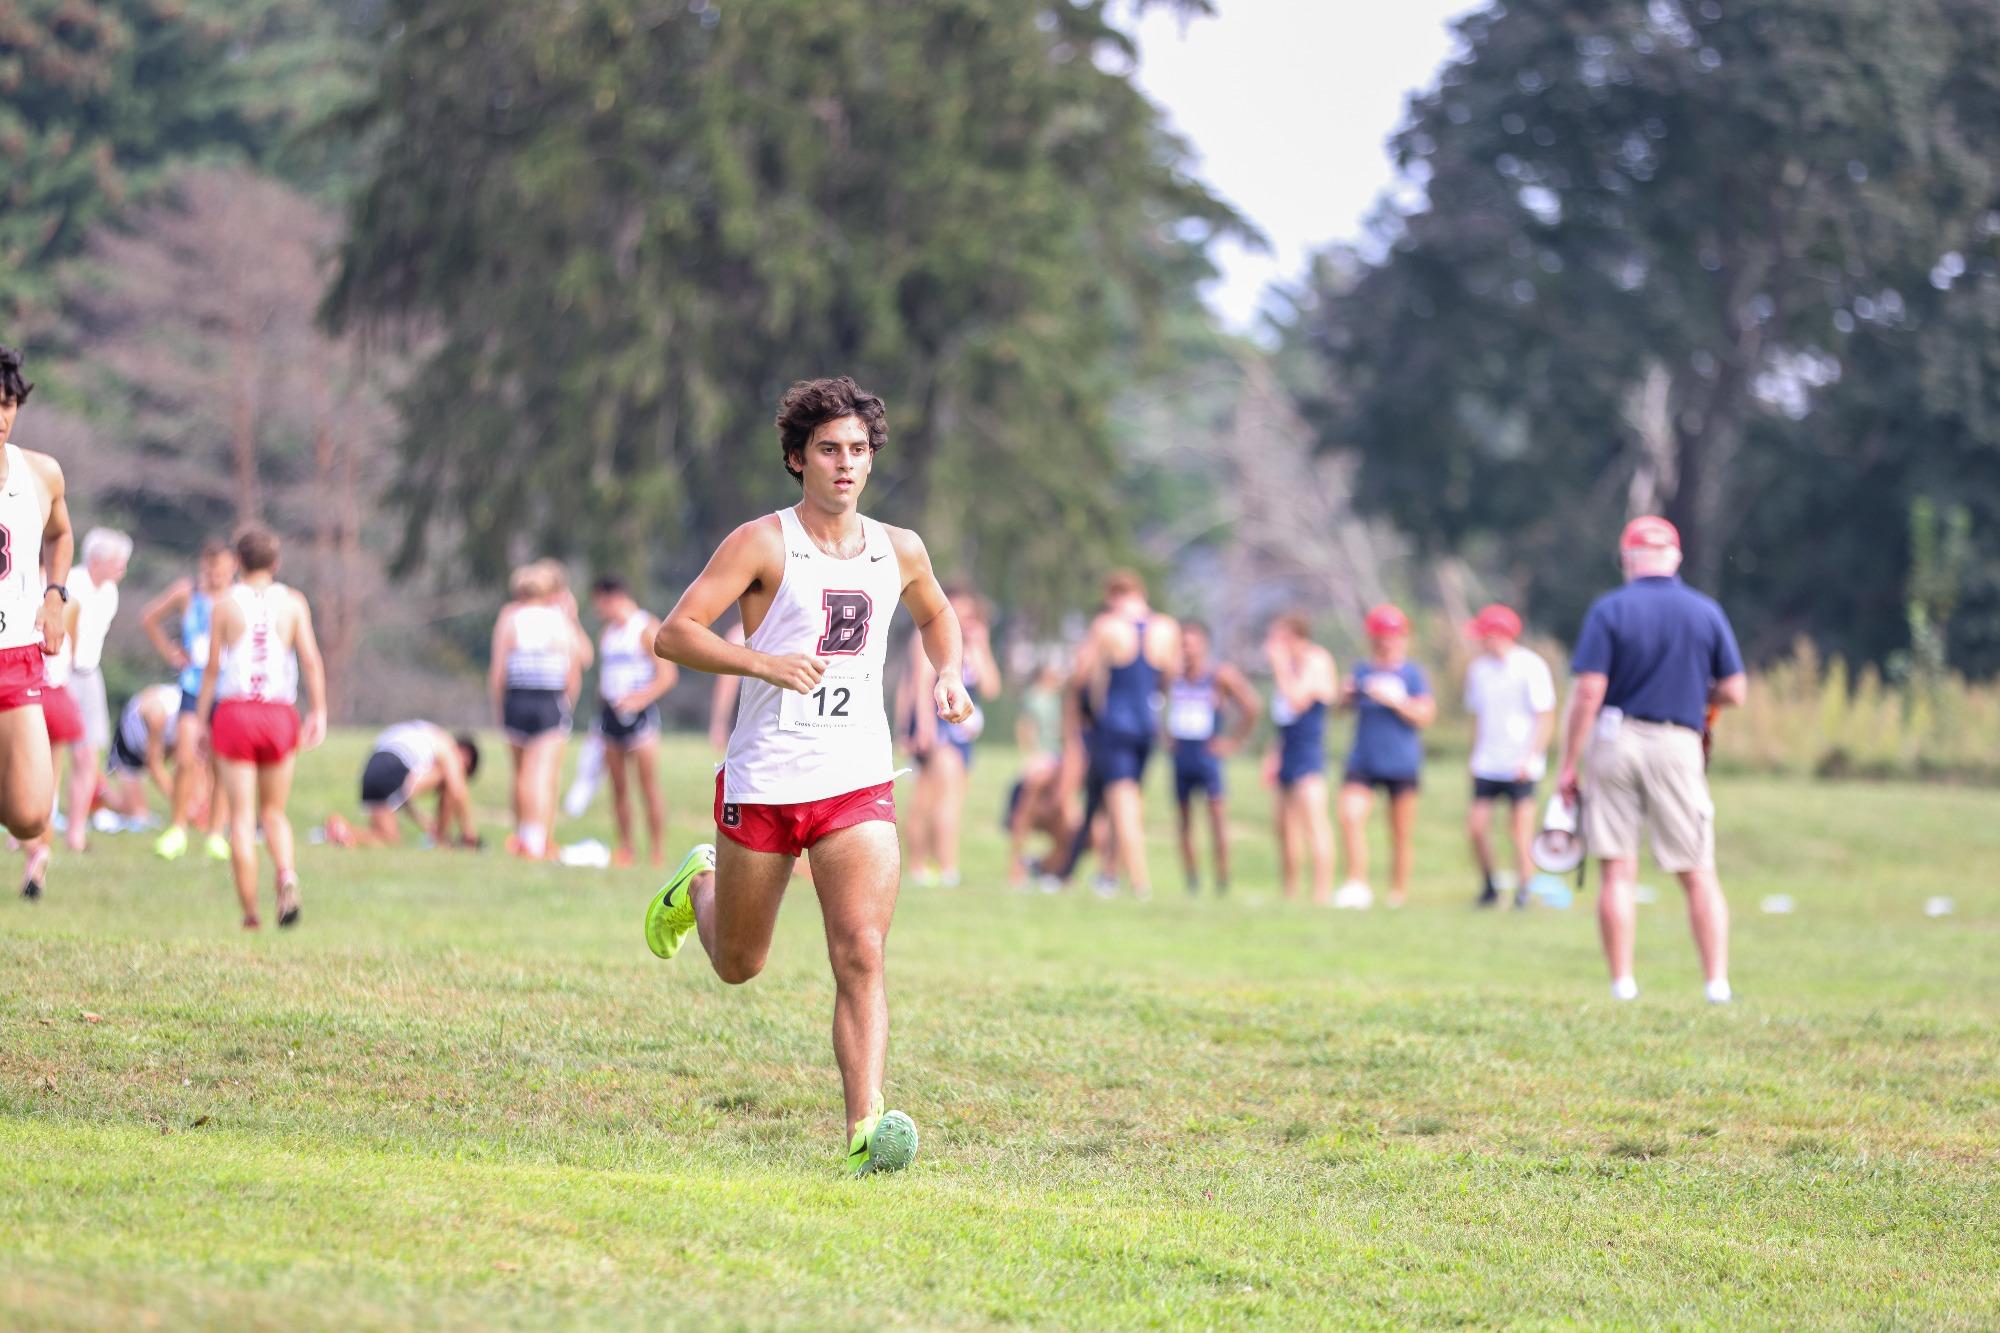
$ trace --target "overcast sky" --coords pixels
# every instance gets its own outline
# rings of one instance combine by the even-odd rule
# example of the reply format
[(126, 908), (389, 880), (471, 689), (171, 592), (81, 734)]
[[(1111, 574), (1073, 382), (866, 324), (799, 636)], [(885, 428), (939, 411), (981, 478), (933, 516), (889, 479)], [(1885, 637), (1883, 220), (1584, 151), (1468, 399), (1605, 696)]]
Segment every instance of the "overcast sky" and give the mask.
[(1407, 93), (1430, 82), (1452, 47), (1449, 21), (1477, 6), (1470, 0), (1218, 0), (1219, 16), (1182, 24), (1163, 9), (1152, 9), (1137, 29), (1142, 51), (1139, 81), (1196, 149), (1201, 177), (1263, 230), (1273, 245), (1269, 254), (1250, 254), (1233, 245), (1217, 249), (1224, 276), (1206, 295), (1231, 328), (1248, 329), (1267, 283), (1295, 280), (1308, 253), (1334, 240), (1351, 239), (1392, 175), (1384, 143), (1400, 122)]

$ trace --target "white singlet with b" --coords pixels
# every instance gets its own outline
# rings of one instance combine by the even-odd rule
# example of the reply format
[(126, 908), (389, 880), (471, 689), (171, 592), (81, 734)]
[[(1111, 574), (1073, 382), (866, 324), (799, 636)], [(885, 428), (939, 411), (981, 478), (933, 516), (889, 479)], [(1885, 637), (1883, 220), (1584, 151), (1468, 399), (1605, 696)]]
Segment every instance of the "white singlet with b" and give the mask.
[(821, 800), (888, 782), (893, 774), (890, 732), (883, 696), (889, 625), (903, 588), (899, 562), (884, 525), (863, 517), (864, 549), (852, 559), (836, 559), (820, 551), (790, 508), (778, 511), (785, 550), (784, 575), (765, 617), (745, 643), (752, 649), (770, 655), (814, 654), (828, 664), (820, 685), (809, 695), (781, 689), (755, 678), (744, 677), (724, 767), (724, 800), (729, 803), (792, 804)]
[(4, 485), (0, 485), (0, 650), (39, 643), (42, 637), (34, 621), (44, 599), (45, 586), (40, 565), (43, 531), (45, 526), (43, 485), (19, 447), (9, 443), (4, 446), (6, 462)]
[(605, 627), (599, 639), (599, 686), (601, 700), (612, 704), (632, 693), (652, 684), (655, 678), (655, 659), (651, 643), (644, 641), (642, 632), (652, 620), (644, 610), (636, 610), (625, 621)]
[(298, 665), (292, 646), (283, 640), (277, 625), (278, 611), (292, 595), (285, 585), (274, 583), (262, 585), (239, 583), (228, 592), (246, 621), (242, 634), (232, 643), (220, 647), (216, 695), (217, 700), (240, 700), (291, 704), (297, 701)]

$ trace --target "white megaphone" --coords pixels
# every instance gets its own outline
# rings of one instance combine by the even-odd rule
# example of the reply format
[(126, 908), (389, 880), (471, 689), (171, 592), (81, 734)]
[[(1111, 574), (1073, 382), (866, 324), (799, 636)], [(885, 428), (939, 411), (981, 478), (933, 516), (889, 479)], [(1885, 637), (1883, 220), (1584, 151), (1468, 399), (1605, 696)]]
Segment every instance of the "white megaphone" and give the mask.
[(1583, 840), (1578, 830), (1579, 809), (1559, 792), (1552, 795), (1546, 807), (1541, 829), (1532, 842), (1531, 855), (1534, 862), (1541, 870), (1553, 875), (1561, 876), (1577, 869), (1584, 859), (1585, 851)]

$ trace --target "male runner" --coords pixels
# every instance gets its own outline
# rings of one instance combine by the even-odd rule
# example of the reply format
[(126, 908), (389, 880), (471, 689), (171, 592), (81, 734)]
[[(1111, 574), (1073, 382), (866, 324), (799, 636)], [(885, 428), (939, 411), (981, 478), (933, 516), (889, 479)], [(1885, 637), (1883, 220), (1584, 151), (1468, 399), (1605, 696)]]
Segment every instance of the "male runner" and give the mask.
[[(905, 1167), (916, 1153), (916, 1125), (901, 1111), (884, 1112), (882, 1096), (888, 1022), (883, 953), (900, 883), (889, 727), (883, 694), (889, 623), (896, 600), (910, 611), (938, 676), (932, 702), (940, 718), (960, 722), (972, 712), (962, 679), (960, 629), (918, 535), (862, 517), (857, 506), (887, 432), (883, 401), (843, 377), (794, 383), (776, 417), (785, 467), (802, 485), (801, 503), (740, 526), (725, 540), (661, 626), (655, 644), (659, 655), (686, 668), (743, 677), (738, 717), (716, 785), (717, 845), (698, 844), (653, 899), (646, 916), (647, 943), (658, 956), (670, 959), (693, 930), (721, 980), (742, 984), (762, 971), (793, 862), (804, 851), (812, 864), (836, 987), (833, 1038), (845, 1099), (849, 1169), (857, 1175)], [(730, 644), (710, 627), (737, 603), (748, 635), (742, 647)]]
[(1079, 661), (1090, 685), (1096, 721), (1092, 759), (1102, 780), (1114, 862), (1140, 900), (1150, 897), (1150, 877), (1145, 855), (1141, 783), (1157, 732), (1156, 703), (1163, 680), (1179, 670), (1181, 631), (1173, 619), (1150, 610), (1143, 581), (1134, 572), (1122, 571), (1110, 575), (1105, 584), (1106, 609), (1094, 622)]
[(617, 844), (612, 864), (627, 867), (634, 861), (631, 802), (631, 781), (635, 776), (645, 807), (651, 863), (662, 865), (665, 811), (658, 780), (659, 700), (676, 686), (678, 667), (655, 656), (651, 647), (660, 622), (638, 604), (621, 578), (606, 575), (595, 582), (592, 594), (594, 608), (604, 627), (599, 638), (599, 691), (602, 704), (597, 724), (612, 785)]
[[(1239, 669), (1229, 662), (1213, 662), (1208, 627), (1190, 620), (1182, 625), (1182, 662), (1168, 686), (1165, 725), (1173, 746), (1173, 767), (1179, 843), (1187, 891), (1199, 893), (1199, 869), (1194, 843), (1192, 800), (1197, 792), (1205, 797), (1217, 894), (1227, 893), (1230, 876), (1222, 759), (1240, 749), (1254, 727), (1259, 706), (1257, 695)], [(1229, 732), (1224, 735), (1220, 721), (1226, 708), (1234, 714)]]
[(53, 813), (55, 774), (41, 703), (45, 656), (56, 652), (65, 634), (66, 580), (70, 571), (73, 541), (62, 470), (52, 457), (11, 444), (12, 428), (34, 385), (24, 379), (22, 355), (12, 348), (0, 347), (0, 823), (22, 842), (41, 836)]
[[(337, 846), (398, 846), (401, 841), (400, 813), (406, 812), (422, 833), (437, 846), (476, 849), (480, 845), (471, 808), (469, 782), (477, 772), (480, 756), (475, 739), (468, 733), (453, 734), (432, 722), (413, 720), (391, 725), (376, 736), (361, 775), (360, 792), (366, 823), (357, 827), (337, 813), (329, 815), (323, 828), (327, 843)], [(426, 824), (415, 803), (420, 796), (436, 793), (436, 819)]]
[[(324, 739), (327, 725), (324, 667), (305, 596), (274, 581), (281, 549), (277, 536), (255, 527), (237, 538), (236, 553), (244, 578), (213, 607), (212, 650), (203, 674), (197, 716), (211, 716), (213, 745), (230, 811), (230, 852), (245, 929), (258, 929), (256, 832), (260, 823), (274, 862), (279, 927), (295, 925), (300, 913), (292, 828), (286, 810), (298, 750), (314, 748)], [(309, 703), (303, 729), (296, 707), (302, 674)]]
[(143, 780), (149, 777), (169, 804), (172, 800), (173, 780), (165, 758), (177, 739), (180, 691), (177, 684), (157, 684), (143, 689), (126, 703), (111, 742), (108, 766), (110, 780), (107, 804), (117, 814), (129, 820), (146, 816), (148, 807)]
[(1269, 628), (1264, 651), (1273, 674), (1272, 718), (1276, 729), (1271, 775), (1278, 790), (1274, 810), (1279, 841), (1282, 891), (1287, 900), (1296, 897), (1302, 846), (1310, 856), (1314, 904), (1326, 907), (1334, 902), (1335, 850), (1325, 775), (1325, 732), (1328, 713), (1339, 696), (1338, 666), (1331, 652), (1310, 640), (1311, 623), (1303, 614), (1293, 613), (1279, 617)]
[[(177, 860), (188, 851), (187, 828), (205, 791), (208, 795), (208, 854), (215, 860), (229, 860), (228, 842), (220, 833), (224, 815), (221, 793), (206, 742), (207, 718), (195, 711), (203, 673), (209, 657), (213, 606), (227, 593), (236, 576), (238, 559), (228, 543), (212, 538), (200, 546), (195, 577), (178, 579), (142, 611), (141, 625), (157, 651), (179, 673), (181, 721), (174, 744), (175, 765), (174, 790), (168, 826), (154, 842), (154, 853), (164, 859)], [(165, 624), (178, 616), (179, 642), (168, 639)]]
[(1496, 907), (1502, 898), (1495, 880), (1491, 825), (1496, 801), (1508, 801), (1517, 879), (1513, 906), (1526, 907), (1533, 870), (1530, 851), (1534, 835), (1534, 787), (1545, 772), (1547, 750), (1553, 734), (1556, 696), (1551, 668), (1538, 654), (1518, 643), (1523, 629), (1518, 615), (1508, 607), (1496, 604), (1483, 608), (1466, 629), (1483, 650), (1469, 667), (1465, 683), (1465, 708), (1475, 721), (1475, 736), (1469, 760), (1473, 788), (1467, 828), (1483, 881), (1477, 907)]
[(82, 540), (82, 562), (71, 570), (67, 585), (75, 618), (68, 689), (79, 708), (85, 730), (82, 744), (72, 747), (67, 842), (73, 851), (85, 850), (91, 809), (99, 788), (99, 765), (112, 739), (108, 699), (101, 668), (104, 643), (120, 605), (119, 583), (126, 573), (134, 542), (126, 533), (101, 527), (90, 530)]

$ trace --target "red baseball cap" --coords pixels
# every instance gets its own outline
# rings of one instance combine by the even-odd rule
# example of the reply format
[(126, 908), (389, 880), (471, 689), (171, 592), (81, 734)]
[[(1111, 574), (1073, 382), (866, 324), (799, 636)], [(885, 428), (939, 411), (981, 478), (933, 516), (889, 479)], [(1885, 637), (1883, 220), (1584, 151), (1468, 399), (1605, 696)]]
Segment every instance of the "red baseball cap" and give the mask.
[(1522, 623), (1519, 615), (1510, 608), (1500, 604), (1491, 604), (1482, 609), (1467, 625), (1467, 632), (1474, 637), (1496, 635), (1518, 639), (1522, 632)]
[(1381, 604), (1368, 611), (1364, 623), (1365, 632), (1372, 637), (1382, 637), (1409, 632), (1410, 626), (1407, 616), (1396, 606), (1389, 604)]
[(1646, 515), (1633, 518), (1624, 528), (1620, 541), (1620, 551), (1641, 548), (1670, 548), (1678, 550), (1681, 545), (1679, 533), (1674, 525), (1662, 517)]

